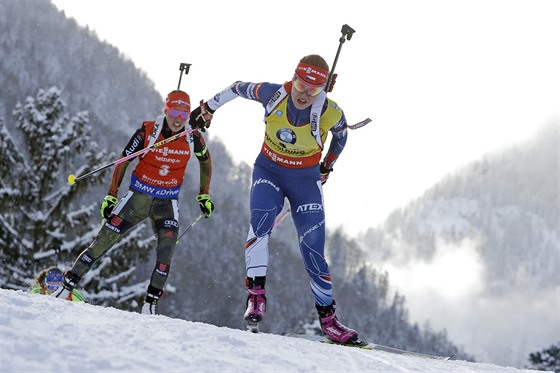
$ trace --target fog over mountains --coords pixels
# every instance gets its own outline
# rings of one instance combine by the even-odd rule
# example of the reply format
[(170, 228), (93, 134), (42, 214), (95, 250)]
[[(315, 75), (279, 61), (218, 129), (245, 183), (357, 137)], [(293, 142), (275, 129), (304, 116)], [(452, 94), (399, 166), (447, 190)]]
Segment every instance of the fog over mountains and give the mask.
[[(487, 155), (480, 160), (457, 170), (404, 208), (394, 212), (382, 226), (371, 229), (359, 238), (360, 244), (369, 254), (372, 262), (385, 268), (393, 281), (408, 299), (414, 319), (429, 318), (434, 326), (446, 325), (452, 337), (460, 343), (470, 346), (475, 354), (498, 361), (522, 360), (523, 352), (532, 345), (558, 339), (560, 328), (558, 295), (559, 287), (559, 222), (558, 179), (559, 161), (558, 118), (553, 118), (542, 126), (534, 138), (513, 148)], [(488, 333), (490, 327), (495, 333)]]

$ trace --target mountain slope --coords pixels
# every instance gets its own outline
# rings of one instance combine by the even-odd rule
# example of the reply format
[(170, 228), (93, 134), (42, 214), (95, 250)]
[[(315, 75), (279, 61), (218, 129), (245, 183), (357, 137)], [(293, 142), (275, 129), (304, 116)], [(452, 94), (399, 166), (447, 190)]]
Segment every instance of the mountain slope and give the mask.
[[(436, 328), (445, 325), (452, 339), (476, 355), (477, 360), (521, 364), (529, 353), (557, 340), (560, 328), (558, 294), (560, 287), (558, 275), (560, 268), (558, 181), (559, 144), (558, 137), (559, 126), (557, 119), (545, 125), (531, 141), (486, 157), (453, 173), (404, 208), (393, 213), (381, 228), (369, 230), (360, 240), (362, 247), (370, 253), (370, 260), (377, 266), (383, 266), (390, 274), (393, 284), (402, 290), (416, 319), (427, 318)], [(528, 325), (527, 320), (536, 321), (535, 328)]]
[[(77, 24), (75, 20), (66, 18), (65, 14), (57, 9), (50, 0), (36, 0), (34, 1), (2, 1), (0, 15), (0, 32), (2, 39), (0, 46), (1, 63), (0, 67), (0, 84), (2, 91), (0, 98), (0, 116), (4, 117), (9, 129), (12, 122), (12, 112), (17, 102), (24, 103), (27, 96), (35, 96), (39, 89), (47, 89), (55, 85), (61, 90), (64, 98), (72, 112), (85, 110), (89, 111), (90, 123), (99, 131), (101, 144), (109, 146), (115, 144), (119, 147), (142, 122), (160, 111), (163, 105), (163, 99), (154, 87), (154, 83), (114, 46), (100, 40), (94, 32)], [(104, 133), (112, 133), (106, 137)], [(170, 91), (176, 87), (169, 87)]]
[(327, 345), (269, 334), (254, 334), (244, 331), (160, 316), (150, 316), (81, 303), (73, 303), (38, 295), (33, 295), (19, 291), (0, 289), (0, 364), (3, 372), (86, 371), (93, 372), (97, 371), (220, 372), (276, 372), (428, 372), (440, 373), (459, 372), (511, 373), (523, 371), (515, 368), (458, 361), (440, 361), (332, 345)]

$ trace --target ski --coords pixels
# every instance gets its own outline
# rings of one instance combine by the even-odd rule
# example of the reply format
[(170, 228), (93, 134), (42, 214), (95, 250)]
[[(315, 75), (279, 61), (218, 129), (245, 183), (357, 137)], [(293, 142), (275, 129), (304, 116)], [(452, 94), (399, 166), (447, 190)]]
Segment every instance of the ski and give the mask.
[(405, 350), (399, 349), (370, 342), (367, 342), (359, 340), (363, 344), (344, 344), (335, 342), (330, 340), (323, 336), (311, 335), (307, 335), (295, 333), (284, 333), (283, 336), (308, 340), (318, 342), (320, 343), (333, 344), (350, 347), (356, 347), (361, 348), (367, 350), (372, 350), (381, 351), (394, 354), (404, 355), (438, 360), (449, 360), (454, 356), (442, 356), (426, 354)]
[(309, 335), (293, 333), (283, 333), (282, 335), (287, 337), (303, 339), (322, 343), (339, 345), (349, 347), (355, 347), (370, 350), (372, 349), (368, 342), (358, 339), (355, 340), (350, 343), (343, 343), (337, 342), (330, 340), (323, 336), (313, 335)]

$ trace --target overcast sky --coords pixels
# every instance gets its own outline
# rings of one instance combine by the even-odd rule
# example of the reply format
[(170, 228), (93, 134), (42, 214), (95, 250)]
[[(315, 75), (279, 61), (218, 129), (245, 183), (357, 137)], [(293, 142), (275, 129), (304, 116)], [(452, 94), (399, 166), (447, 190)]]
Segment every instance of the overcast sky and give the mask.
[[(238, 2), (218, 0), (212, 2), (123, 0), (119, 1), (99, 0), (92, 1), (54, 0), (55, 4), (82, 25), (88, 25), (100, 38), (116, 46), (153, 80), (162, 97), (177, 87), (180, 62), (192, 63), (190, 74), (183, 77), (181, 88), (188, 91), (194, 104), (207, 99), (236, 80), (281, 83), (290, 79), (300, 58), (308, 54), (321, 54), (332, 67), (339, 44), (342, 24), (347, 24), (356, 30), (351, 40), (344, 42), (335, 70), (339, 74), (335, 89), (329, 96), (343, 108), (350, 125), (368, 117), (374, 121), (367, 126), (351, 132), (346, 147), (325, 187), (327, 226), (343, 226), (352, 235), (382, 222), (390, 212), (417, 197), (448, 173), (482, 156), (528, 138), (545, 122), (558, 119), (560, 103), (560, 59), (558, 49), (560, 1), (477, 0), (461, 1), (298, 1), (288, 0), (278, 3), (255, 0)], [(238, 99), (220, 109), (215, 116), (209, 134), (224, 142), (234, 159), (251, 164), (259, 151), (264, 133), (262, 118), (264, 111), (258, 103)]]

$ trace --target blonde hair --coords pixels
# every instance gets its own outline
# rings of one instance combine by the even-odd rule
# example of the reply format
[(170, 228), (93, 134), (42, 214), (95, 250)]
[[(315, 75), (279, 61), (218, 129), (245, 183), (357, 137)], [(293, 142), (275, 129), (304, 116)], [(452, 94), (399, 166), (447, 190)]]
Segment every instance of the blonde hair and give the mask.
[(305, 63), (309, 65), (317, 67), (327, 71), (328, 74), (329, 70), (329, 66), (323, 57), (319, 56), (321, 55), (311, 54), (313, 55), (308, 55), (304, 57), (300, 60), (300, 62)]

